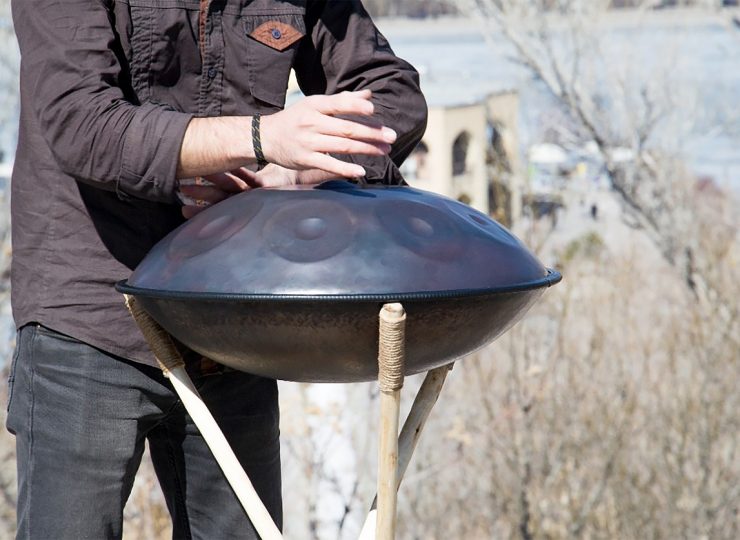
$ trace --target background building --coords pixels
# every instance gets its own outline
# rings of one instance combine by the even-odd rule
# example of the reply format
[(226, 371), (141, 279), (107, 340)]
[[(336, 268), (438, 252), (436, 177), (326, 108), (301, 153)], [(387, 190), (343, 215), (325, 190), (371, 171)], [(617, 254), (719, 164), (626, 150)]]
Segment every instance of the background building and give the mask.
[(521, 215), (524, 178), (520, 166), (517, 129), (518, 93), (514, 90), (501, 90), (482, 96), (461, 94), (443, 95), (433, 92), (428, 93), (430, 109), (427, 131), (422, 141), (401, 169), (407, 180), (413, 186), (436, 192), (468, 204), (505, 222), (515, 220)]

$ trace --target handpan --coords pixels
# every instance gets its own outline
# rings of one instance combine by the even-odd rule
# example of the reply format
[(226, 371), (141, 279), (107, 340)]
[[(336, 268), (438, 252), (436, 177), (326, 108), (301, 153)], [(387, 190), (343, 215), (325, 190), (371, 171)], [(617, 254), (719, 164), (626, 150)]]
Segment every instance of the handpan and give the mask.
[(558, 272), (546, 269), (510, 232), (487, 216), (455, 200), (409, 187), (372, 185), (362, 186), (335, 180), (317, 186), (253, 190), (228, 199), (198, 214), (156, 245), (126, 282), (118, 283), (118, 291), (135, 296), (147, 312), (168, 332), (192, 350), (232, 368), (278, 379), (307, 382), (356, 382), (377, 379), (378, 313), (384, 303), (402, 302), (408, 316), (406, 327), (406, 375), (440, 367), (491, 342), (521, 318), (547, 287), (562, 279)]

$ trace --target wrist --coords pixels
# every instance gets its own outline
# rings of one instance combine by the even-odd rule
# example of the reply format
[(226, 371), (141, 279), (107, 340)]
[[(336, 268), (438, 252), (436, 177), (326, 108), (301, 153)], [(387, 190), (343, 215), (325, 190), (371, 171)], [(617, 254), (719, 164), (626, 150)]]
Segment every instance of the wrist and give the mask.
[(242, 116), (238, 117), (223, 117), (222, 119), (228, 122), (230, 134), (228, 138), (231, 144), (225, 144), (224, 146), (229, 154), (228, 158), (230, 163), (236, 164), (231, 168), (236, 168), (254, 163), (256, 159), (251, 132), (251, 127), (252, 117)]

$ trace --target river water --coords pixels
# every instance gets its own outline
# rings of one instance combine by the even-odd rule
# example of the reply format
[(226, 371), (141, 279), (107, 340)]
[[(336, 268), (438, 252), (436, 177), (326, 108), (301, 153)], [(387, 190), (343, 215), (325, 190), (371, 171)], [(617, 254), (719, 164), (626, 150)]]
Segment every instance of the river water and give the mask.
[[(602, 60), (599, 68), (610, 73), (595, 74), (607, 84), (619, 73), (636, 88), (649, 78), (659, 98), (670, 102), (671, 113), (658, 130), (653, 145), (682, 155), (696, 174), (713, 178), (718, 183), (740, 193), (740, 28), (731, 22), (731, 17), (687, 11), (666, 12), (643, 15), (615, 14), (596, 28), (594, 43)], [(395, 52), (415, 65), (422, 75), (422, 86), (432, 106), (451, 106), (474, 102), (493, 90), (516, 89), (520, 95), (520, 145), (523, 154), (530, 144), (542, 142), (553, 103), (548, 93), (515, 59), (515, 51), (503, 37), (494, 35), (488, 40), (484, 39), (481, 25), (474, 21), (455, 19), (442, 19), (433, 21), (384, 20), (378, 24), (391, 43)], [(605, 96), (614, 95), (613, 89), (605, 89)], [(567, 43), (567, 34), (563, 32), (563, 43)], [(666, 86), (663, 95), (658, 84)]]

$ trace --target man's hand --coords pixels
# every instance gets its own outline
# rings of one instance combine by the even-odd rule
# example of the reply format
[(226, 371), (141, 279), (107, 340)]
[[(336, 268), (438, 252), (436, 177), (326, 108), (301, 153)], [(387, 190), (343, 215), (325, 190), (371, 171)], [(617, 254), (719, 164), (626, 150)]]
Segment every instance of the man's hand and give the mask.
[[(358, 178), (365, 175), (365, 169), (358, 165), (344, 162), (326, 154), (357, 154), (375, 156), (388, 155), (397, 136), (393, 130), (370, 121), (375, 109), (371, 101), (372, 93), (368, 90), (357, 92), (344, 92), (336, 95), (307, 97), (289, 108), (273, 115), (263, 117), (261, 121), (261, 135), (263, 152), (267, 161), (295, 170), (315, 169), (326, 172), (331, 177)], [(367, 123), (337, 117), (347, 115), (368, 119)]]
[(186, 200), (182, 210), (183, 215), (186, 219), (190, 219), (210, 206), (222, 201), (231, 196), (253, 188), (268, 188), (295, 185), (304, 185), (317, 184), (337, 177), (336, 175), (319, 170), (307, 170), (299, 171), (288, 169), (274, 164), (270, 164), (261, 170), (256, 172), (243, 168), (228, 172), (202, 177), (205, 183), (181, 184), (179, 190)]
[[(339, 94), (307, 97), (286, 110), (261, 118), (261, 137), (263, 152), (267, 160), (288, 169), (299, 170), (319, 169), (333, 177), (358, 178), (366, 175), (362, 166), (347, 163), (326, 154), (349, 154), (379, 156), (388, 154), (397, 137), (396, 132), (371, 121), (375, 106), (371, 103), (372, 92), (368, 91), (344, 92)], [(181, 148), (177, 174), (178, 179), (203, 177), (224, 171), (234, 170), (252, 164), (256, 161), (251, 134), (252, 117), (234, 116), (230, 117), (193, 118), (187, 127)]]
[(179, 188), (180, 193), (187, 199), (182, 209), (182, 214), (186, 219), (190, 219), (213, 204), (220, 202), (231, 196), (247, 190), (251, 186), (244, 180), (242, 171), (225, 172), (203, 177), (206, 183), (181, 184)]

